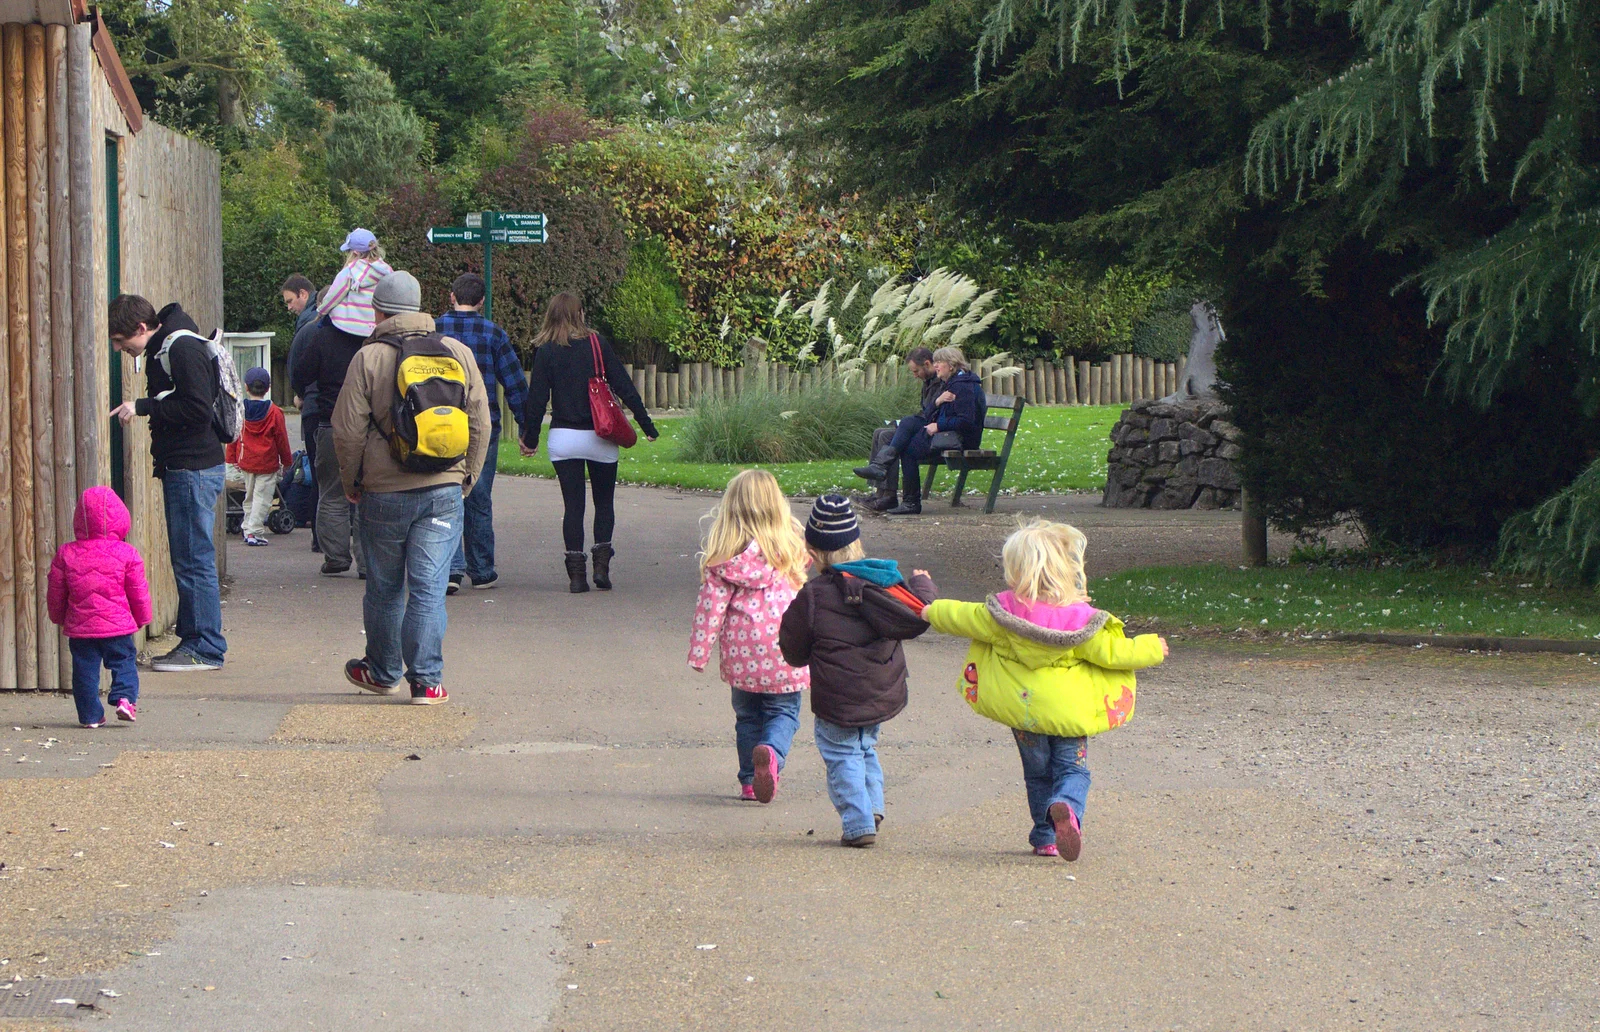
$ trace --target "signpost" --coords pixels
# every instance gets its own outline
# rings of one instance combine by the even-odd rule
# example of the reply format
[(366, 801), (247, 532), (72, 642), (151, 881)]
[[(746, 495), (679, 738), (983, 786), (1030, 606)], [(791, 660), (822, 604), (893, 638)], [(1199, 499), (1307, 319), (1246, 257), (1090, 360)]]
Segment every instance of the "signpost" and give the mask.
[(483, 276), (485, 287), (483, 314), (487, 318), (492, 318), (492, 254), (494, 244), (510, 245), (543, 244), (548, 241), (545, 214), (536, 213), (482, 211), (466, 214), (463, 226), (433, 227), (426, 232), (429, 244), (482, 244), (484, 249)]

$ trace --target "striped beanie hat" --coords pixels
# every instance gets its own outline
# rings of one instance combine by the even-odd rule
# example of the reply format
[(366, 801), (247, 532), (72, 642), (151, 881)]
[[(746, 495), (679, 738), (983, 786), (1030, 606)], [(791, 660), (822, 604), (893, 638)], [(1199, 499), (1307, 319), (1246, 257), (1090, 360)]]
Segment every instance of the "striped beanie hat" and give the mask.
[(820, 497), (815, 502), (805, 527), (805, 540), (820, 552), (839, 551), (860, 538), (859, 524), (849, 501), (839, 494), (828, 494)]

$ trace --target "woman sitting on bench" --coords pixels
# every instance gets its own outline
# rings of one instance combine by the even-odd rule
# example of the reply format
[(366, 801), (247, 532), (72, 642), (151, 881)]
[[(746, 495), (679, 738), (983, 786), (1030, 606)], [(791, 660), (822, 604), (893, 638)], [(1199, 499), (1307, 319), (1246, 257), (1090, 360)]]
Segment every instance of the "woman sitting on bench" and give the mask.
[[(981, 379), (972, 372), (961, 350), (948, 345), (934, 352), (933, 358), (936, 374), (945, 385), (945, 391), (938, 396), (933, 420), (925, 423), (918, 417), (903, 418), (888, 446), (879, 451), (861, 473), (871, 472), (869, 479), (887, 480), (889, 468), (898, 460), (902, 465), (902, 504), (887, 511), (888, 515), (921, 514), (921, 483), (918, 466), (937, 450), (974, 449), (979, 448), (987, 405)], [(936, 441), (935, 434), (950, 435)]]

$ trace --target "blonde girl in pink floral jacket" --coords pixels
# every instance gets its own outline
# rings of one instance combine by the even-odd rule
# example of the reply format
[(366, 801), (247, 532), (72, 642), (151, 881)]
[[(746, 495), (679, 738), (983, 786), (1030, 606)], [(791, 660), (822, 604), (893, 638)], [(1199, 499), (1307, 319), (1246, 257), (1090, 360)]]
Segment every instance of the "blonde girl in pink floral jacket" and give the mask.
[(778, 643), (780, 621), (804, 581), (808, 558), (802, 530), (776, 480), (764, 470), (744, 470), (730, 482), (719, 505), (707, 516), (711, 521), (701, 558), (702, 584), (696, 608), (688, 662), (697, 671), (703, 671), (720, 645), (720, 674), (732, 691), (742, 799), (768, 803), (774, 797), (784, 762), (799, 721), (801, 692), (809, 686), (809, 670), (785, 664)]

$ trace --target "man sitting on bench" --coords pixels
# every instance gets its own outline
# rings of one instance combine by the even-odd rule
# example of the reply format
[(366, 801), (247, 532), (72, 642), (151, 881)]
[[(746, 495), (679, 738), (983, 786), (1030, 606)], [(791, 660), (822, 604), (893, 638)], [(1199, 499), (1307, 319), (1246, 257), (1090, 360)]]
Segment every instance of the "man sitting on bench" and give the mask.
[[(921, 485), (918, 466), (936, 450), (977, 449), (981, 441), (986, 404), (981, 380), (971, 370), (961, 350), (948, 345), (933, 352), (934, 371), (945, 388), (934, 398), (934, 411), (902, 419), (888, 445), (873, 456), (872, 462), (854, 471), (865, 479), (887, 481), (897, 459), (902, 467), (903, 497), (900, 505), (887, 511), (888, 515), (921, 514)], [(946, 435), (942, 441), (935, 441), (935, 434)]]
[[(944, 385), (935, 372), (932, 349), (920, 346), (911, 349), (906, 356), (907, 367), (913, 376), (922, 383), (919, 413), (905, 418), (913, 421), (915, 426), (922, 426), (932, 419), (937, 408), (936, 398), (944, 391)], [(870, 465), (857, 468), (855, 474), (876, 482), (877, 488), (873, 495), (861, 503), (865, 507), (882, 513), (899, 505), (898, 492), (899, 469), (897, 464), (891, 463), (886, 468)], [(874, 430), (869, 456), (875, 456), (889, 446), (898, 425), (888, 425)], [(887, 476), (878, 479), (877, 474), (881, 469)]]

